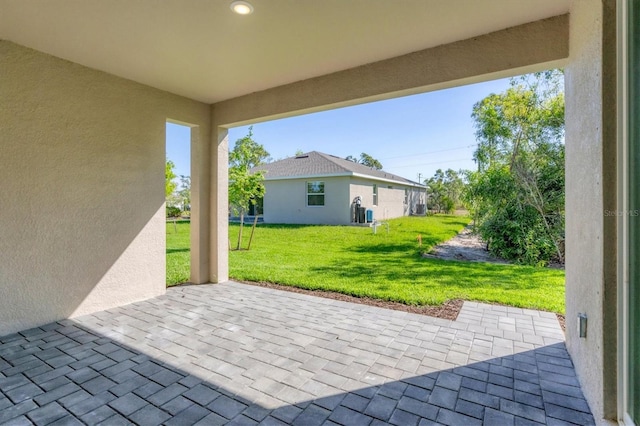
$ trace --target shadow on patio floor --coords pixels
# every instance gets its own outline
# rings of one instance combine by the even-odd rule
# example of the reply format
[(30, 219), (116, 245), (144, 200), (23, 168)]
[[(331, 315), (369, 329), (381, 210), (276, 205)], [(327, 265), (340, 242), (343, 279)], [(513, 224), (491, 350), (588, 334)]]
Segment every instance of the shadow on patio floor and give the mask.
[[(363, 350), (360, 358), (339, 354), (329, 339), (323, 349), (319, 343), (283, 342), (281, 352), (271, 350), (267, 340), (278, 341), (276, 334), (260, 339), (260, 326), (256, 324), (252, 341), (244, 348), (225, 350), (223, 340), (207, 340), (207, 346), (189, 348), (170, 362), (155, 355), (156, 350), (177, 351), (171, 331), (150, 323), (143, 336), (135, 337), (142, 343), (129, 346), (96, 330), (100, 328), (127, 335), (122, 315), (143, 311), (143, 303), (100, 313), (90, 321), (65, 320), (0, 338), (0, 424), (139, 424), (143, 425), (174, 424), (328, 424), (357, 425), (376, 424), (423, 425), (437, 423), (453, 425), (562, 424), (594, 424), (564, 344), (559, 343), (449, 368), (438, 368), (436, 362), (421, 362), (423, 354), (406, 350), (401, 357), (395, 357), (391, 349)], [(212, 334), (241, 333), (242, 320), (235, 331), (231, 321), (216, 328)], [(167, 309), (177, 309), (174, 300)]]

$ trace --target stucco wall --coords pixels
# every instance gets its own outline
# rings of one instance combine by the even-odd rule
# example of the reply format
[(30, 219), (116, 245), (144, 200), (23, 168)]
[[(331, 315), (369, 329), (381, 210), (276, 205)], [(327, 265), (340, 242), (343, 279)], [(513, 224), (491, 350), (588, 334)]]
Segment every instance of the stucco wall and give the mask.
[[(386, 219), (405, 216), (409, 214), (410, 204), (404, 204), (404, 187), (387, 183), (359, 178), (341, 177), (324, 177), (326, 178), (274, 180), (265, 182), (264, 213), (264, 223), (318, 224), (347, 225), (352, 222), (352, 201), (359, 195), (362, 200), (362, 207), (373, 210), (375, 219)], [(306, 205), (306, 181), (319, 180), (325, 182), (325, 206), (319, 207)], [(378, 205), (373, 205), (373, 183), (378, 184)], [(409, 200), (415, 202), (420, 199), (411, 188), (407, 186), (410, 190)]]
[(165, 290), (164, 191), (165, 125), (167, 118), (198, 125), (199, 141), (210, 142), (210, 107), (205, 105), (87, 68), (4, 41), (0, 41), (0, 225), (0, 335), (61, 319), (120, 305), (162, 294)]
[[(375, 219), (381, 220), (395, 218), (409, 215), (411, 206), (418, 198), (414, 193), (414, 189), (396, 184), (359, 178), (355, 178), (351, 179), (350, 194), (351, 201), (357, 196), (362, 197), (362, 207), (373, 210)], [(377, 205), (373, 205), (373, 186), (375, 183), (378, 188), (378, 200)], [(409, 189), (409, 203), (405, 204), (405, 188)], [(413, 207), (415, 211), (415, 205)]]
[[(297, 179), (265, 181), (264, 214), (264, 223), (315, 224), (345, 225), (350, 223), (349, 211), (351, 200), (349, 196), (349, 177), (326, 177), (325, 178)], [(307, 206), (306, 195), (306, 182), (316, 180), (324, 182), (325, 188), (325, 206)]]
[[(616, 300), (616, 243), (615, 216), (607, 217), (603, 212), (615, 210), (616, 181), (615, 60), (615, 44), (609, 37), (609, 33), (615, 26), (615, 1), (575, 1), (572, 5), (570, 20), (570, 59), (565, 73), (566, 110), (566, 305), (567, 345), (585, 394), (596, 418), (616, 418), (616, 338), (617, 332), (615, 316)], [(585, 313), (588, 318), (587, 338), (578, 337), (577, 313)]]
[(417, 206), (420, 204), (424, 205), (423, 209), (424, 209), (423, 213), (426, 212), (426, 189), (422, 189), (412, 188), (409, 192), (409, 201), (410, 209), (409, 214), (417, 214)]

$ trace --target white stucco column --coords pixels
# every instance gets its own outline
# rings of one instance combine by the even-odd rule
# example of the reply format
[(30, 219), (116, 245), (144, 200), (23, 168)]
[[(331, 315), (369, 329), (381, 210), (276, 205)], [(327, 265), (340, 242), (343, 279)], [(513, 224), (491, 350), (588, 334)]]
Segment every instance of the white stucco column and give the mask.
[(211, 172), (210, 227), (209, 281), (213, 283), (220, 283), (228, 280), (228, 207), (228, 129), (217, 126), (214, 113), (211, 142)]
[(210, 130), (199, 127), (191, 127), (191, 228), (190, 232), (191, 244), (191, 266), (190, 281), (199, 284), (209, 282), (210, 204), (209, 202), (211, 183), (211, 135)]

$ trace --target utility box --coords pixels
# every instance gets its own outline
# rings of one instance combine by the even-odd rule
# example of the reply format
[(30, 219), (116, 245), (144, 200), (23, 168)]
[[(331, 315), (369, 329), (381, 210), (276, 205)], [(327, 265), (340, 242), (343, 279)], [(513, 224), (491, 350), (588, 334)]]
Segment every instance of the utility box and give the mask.
[(366, 221), (367, 223), (371, 223), (373, 222), (374, 214), (373, 210), (369, 209), (367, 209), (366, 212)]
[(365, 223), (365, 213), (366, 209), (363, 207), (357, 207), (356, 210), (356, 223)]
[(416, 204), (416, 215), (424, 215), (425, 213), (425, 204)]

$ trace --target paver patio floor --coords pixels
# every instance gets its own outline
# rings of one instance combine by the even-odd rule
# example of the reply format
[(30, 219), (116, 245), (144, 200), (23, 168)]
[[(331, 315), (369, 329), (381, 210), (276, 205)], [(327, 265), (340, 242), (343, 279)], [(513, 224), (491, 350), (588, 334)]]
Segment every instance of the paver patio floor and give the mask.
[(230, 282), (220, 285), (176, 287), (157, 298), (0, 337), (0, 424), (105, 424), (230, 424), (359, 425), (376, 424), (427, 425), (435, 423), (457, 425), (594, 424), (593, 419), (578, 383), (555, 314), (466, 302), (457, 320), (452, 321)]

